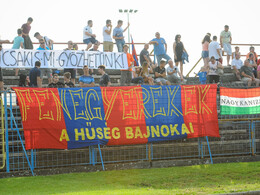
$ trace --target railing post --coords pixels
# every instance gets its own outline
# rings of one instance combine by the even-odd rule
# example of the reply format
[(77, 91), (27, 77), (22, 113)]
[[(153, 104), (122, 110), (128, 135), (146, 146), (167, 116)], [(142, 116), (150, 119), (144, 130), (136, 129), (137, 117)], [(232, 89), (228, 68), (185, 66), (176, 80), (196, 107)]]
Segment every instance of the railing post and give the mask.
[(8, 172), (10, 172), (9, 157), (9, 141), (8, 137), (9, 133), (8, 132), (8, 119), (7, 104), (7, 93), (8, 92), (4, 91), (4, 101), (5, 117), (5, 129), (6, 133), (5, 131), (6, 148), (6, 172), (10, 173)]

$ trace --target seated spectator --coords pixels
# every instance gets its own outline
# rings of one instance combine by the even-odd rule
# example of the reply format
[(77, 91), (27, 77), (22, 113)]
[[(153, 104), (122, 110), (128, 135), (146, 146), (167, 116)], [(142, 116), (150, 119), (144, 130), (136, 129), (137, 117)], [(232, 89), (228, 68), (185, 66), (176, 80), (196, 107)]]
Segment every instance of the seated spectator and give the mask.
[(167, 69), (167, 80), (171, 82), (171, 83), (175, 83), (180, 84), (182, 82), (184, 82), (185, 84), (186, 80), (184, 80), (182, 75), (181, 74), (179, 70), (179, 67), (178, 66), (174, 66), (173, 63), (173, 61), (171, 60), (169, 60), (169, 65)]
[(224, 70), (222, 69), (224, 68), (220, 62), (216, 61), (215, 57), (213, 55), (210, 59), (210, 60), (208, 68), (209, 83), (219, 83), (219, 79), (220, 75), (218, 74), (220, 74), (218, 70), (220, 69)]
[[(76, 71), (76, 69), (74, 68), (64, 68), (64, 73), (69, 72), (71, 76), (71, 80), (74, 85), (75, 85)], [(72, 41), (68, 41), (68, 47), (65, 49), (63, 50), (74, 50), (73, 46), (73, 42)]]
[(97, 44), (96, 42), (93, 46), (93, 48), (88, 51), (98, 51), (99, 52), (98, 48), (99, 46), (98, 42)]
[(42, 38), (44, 40), (45, 44), (48, 48), (50, 48), (51, 51), (53, 48), (53, 42), (54, 44), (53, 40), (49, 39), (47, 36), (43, 36), (39, 34), (41, 33), (37, 32), (34, 34), (34, 37), (40, 41)]
[(73, 49), (76, 50), (78, 50), (78, 46), (75, 42), (73, 45)]
[(37, 87), (41, 88), (42, 86), (41, 75), (41, 71), (40, 69), (41, 63), (40, 61), (36, 61), (35, 63), (35, 67), (30, 70), (29, 75), (29, 79), (30, 81), (29, 86), (33, 87)]
[(99, 85), (103, 87), (107, 87), (111, 86), (110, 78), (109, 76), (105, 71), (105, 67), (104, 65), (100, 65), (98, 68), (98, 72), (102, 75), (99, 82)]
[(64, 88), (65, 87), (64, 83), (59, 82), (59, 78), (58, 74), (54, 73), (56, 74), (53, 74), (52, 84), (51, 82), (48, 86), (48, 88)]
[(240, 49), (237, 45), (235, 48), (235, 52), (232, 53), (232, 58), (233, 60), (236, 56), (236, 54), (239, 54), (240, 56), (240, 50), (239, 52)]
[(252, 55), (253, 53), (253, 59), (256, 63), (257, 62), (258, 56), (255, 51), (255, 49), (252, 45), (249, 49), (251, 51), (246, 55), (246, 59), (249, 59), (251, 53)]
[(131, 82), (137, 84), (143, 84), (144, 82), (143, 77), (141, 75), (142, 68), (137, 66), (134, 66), (132, 69), (132, 78)]
[(243, 65), (243, 63), (241, 59), (240, 58), (240, 54), (238, 53), (236, 53), (235, 57), (232, 61), (231, 64), (231, 66), (232, 64), (231, 69), (233, 69), (233, 72), (238, 80), (241, 80), (240, 71), (240, 70)]
[(249, 87), (253, 84), (251, 83), (256, 83), (257, 88), (259, 85), (260, 80), (255, 78), (255, 77), (253, 73), (252, 69), (250, 65), (249, 60), (245, 60), (244, 64), (245, 65), (241, 67), (240, 71), (241, 73), (242, 81), (246, 83), (248, 86)]
[(170, 82), (164, 78), (166, 78), (166, 71), (165, 69), (166, 61), (162, 60), (160, 61), (160, 65), (154, 69), (155, 75), (155, 83), (159, 85), (170, 85)]
[(206, 84), (207, 80), (207, 67), (209, 66), (203, 66), (198, 74), (200, 83), (202, 84)]
[(93, 87), (95, 86), (95, 82), (93, 77), (89, 74), (89, 69), (87, 65), (84, 65), (83, 70), (84, 73), (83, 76), (80, 77), (79, 80), (80, 87)]
[(64, 87), (67, 88), (73, 88), (74, 87), (74, 83), (72, 82), (71, 81), (71, 73), (69, 72), (65, 72), (64, 75)]
[[(52, 83), (51, 82), (52, 73), (50, 68), (42, 68), (41, 71), (41, 80), (43, 80), (43, 76), (46, 75), (47, 75), (48, 79), (48, 84)], [(36, 50), (49, 50), (49, 49), (46, 45), (44, 40), (42, 39), (40, 39), (40, 43), (39, 41), (40, 45), (39, 48)]]
[(153, 73), (153, 69), (149, 67), (148, 63), (145, 61), (144, 61), (142, 65), (142, 69), (141, 74), (143, 78), (144, 82), (144, 83), (148, 83), (150, 85), (154, 85), (154, 81), (152, 77), (151, 77), (148, 75)]
[(253, 53), (250, 53), (249, 56), (248, 60), (251, 68), (252, 68), (253, 74), (254, 72), (255, 78), (257, 75), (257, 65), (254, 59), (254, 57)]
[(154, 64), (153, 63), (149, 55), (148, 48), (149, 50), (149, 44), (145, 44), (144, 47), (145, 48), (141, 51), (140, 56), (140, 62), (142, 66), (144, 62), (147, 62), (149, 66), (150, 67), (154, 68), (158, 66)]

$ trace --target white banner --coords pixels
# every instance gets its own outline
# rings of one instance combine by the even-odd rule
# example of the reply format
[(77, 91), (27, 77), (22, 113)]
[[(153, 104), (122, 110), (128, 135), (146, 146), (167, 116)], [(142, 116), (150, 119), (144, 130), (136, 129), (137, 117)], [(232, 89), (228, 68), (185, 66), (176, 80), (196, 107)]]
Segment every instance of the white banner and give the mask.
[(35, 66), (36, 61), (41, 61), (41, 68), (61, 69), (66, 68), (74, 68), (81, 69), (84, 65), (88, 65), (92, 69), (97, 69), (99, 65), (105, 65), (107, 69), (128, 69), (127, 57), (125, 53), (103, 52), (89, 51), (85, 51), (65, 50), (67, 51), (59, 50), (20, 50), (9, 49), (1, 51), (0, 60), (0, 68), (31, 68)]

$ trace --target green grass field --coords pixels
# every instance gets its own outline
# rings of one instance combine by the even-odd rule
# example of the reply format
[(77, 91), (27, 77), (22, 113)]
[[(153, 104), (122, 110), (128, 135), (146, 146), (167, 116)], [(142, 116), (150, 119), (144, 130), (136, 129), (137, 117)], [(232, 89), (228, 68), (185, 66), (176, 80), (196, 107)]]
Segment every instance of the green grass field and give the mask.
[(127, 170), (81, 173), (65, 174), (48, 176), (24, 177), (0, 179), (0, 194), (74, 194), (203, 194), (226, 193), (260, 190), (260, 162), (254, 162), (250, 163), (236, 163), (194, 166), (184, 167), (160, 168)]

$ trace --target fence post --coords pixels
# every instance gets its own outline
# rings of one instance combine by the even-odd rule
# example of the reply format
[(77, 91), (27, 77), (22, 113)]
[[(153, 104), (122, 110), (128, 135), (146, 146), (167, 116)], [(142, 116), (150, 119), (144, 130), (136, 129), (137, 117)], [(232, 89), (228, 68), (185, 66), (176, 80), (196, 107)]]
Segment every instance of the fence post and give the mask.
[(6, 135), (5, 133), (6, 138), (5, 136), (6, 144), (6, 172), (8, 172), (9, 174), (10, 170), (9, 157), (9, 145), (8, 134), (9, 136), (8, 129), (8, 119), (7, 104), (7, 93), (8, 92), (4, 91), (4, 101), (5, 117), (5, 129), (6, 133), (5, 131)]

